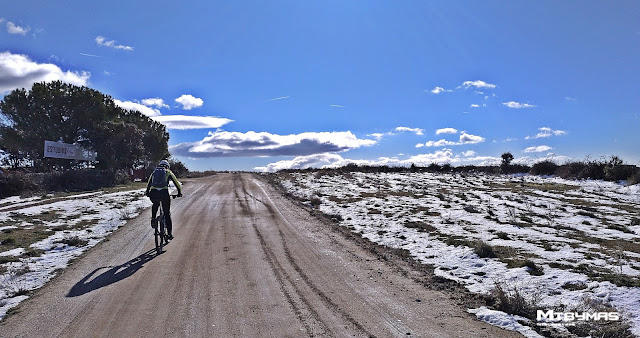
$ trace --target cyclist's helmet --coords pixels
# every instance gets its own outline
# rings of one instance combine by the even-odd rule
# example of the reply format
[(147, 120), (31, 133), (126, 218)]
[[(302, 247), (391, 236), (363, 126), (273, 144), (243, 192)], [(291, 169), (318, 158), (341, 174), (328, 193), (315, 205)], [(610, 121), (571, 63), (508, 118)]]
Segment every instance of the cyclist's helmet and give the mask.
[(159, 162), (158, 166), (163, 167), (169, 169), (170, 165), (168, 161), (165, 159), (163, 159), (163, 160)]

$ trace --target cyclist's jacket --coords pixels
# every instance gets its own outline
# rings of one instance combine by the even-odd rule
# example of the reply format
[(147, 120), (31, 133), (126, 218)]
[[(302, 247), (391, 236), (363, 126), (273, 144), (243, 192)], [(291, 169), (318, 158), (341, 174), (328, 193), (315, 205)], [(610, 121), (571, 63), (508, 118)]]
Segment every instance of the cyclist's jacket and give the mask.
[(148, 182), (146, 193), (148, 194), (150, 190), (154, 189), (157, 190), (168, 190), (169, 184), (169, 180), (173, 181), (177, 189), (179, 194), (181, 194), (181, 186), (175, 175), (170, 170), (163, 167), (157, 167), (154, 171), (150, 176)]

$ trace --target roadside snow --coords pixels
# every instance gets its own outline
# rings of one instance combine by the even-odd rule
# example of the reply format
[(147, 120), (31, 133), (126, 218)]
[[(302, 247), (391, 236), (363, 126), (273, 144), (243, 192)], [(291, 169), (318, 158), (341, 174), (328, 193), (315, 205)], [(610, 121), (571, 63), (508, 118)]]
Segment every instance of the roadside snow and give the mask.
[[(633, 333), (640, 336), (640, 288), (637, 279), (640, 273), (640, 187), (599, 181), (571, 181), (553, 177), (523, 176), (491, 176), (480, 174), (384, 173), (343, 173), (306, 172), (277, 174), (279, 182), (292, 194), (309, 201), (319, 200), (319, 209), (326, 214), (339, 215), (342, 220), (340, 224), (376, 243), (408, 250), (417, 260), (434, 266), (437, 275), (459, 282), (472, 292), (488, 294), (495, 288), (496, 281), (517, 286), (525, 295), (541, 295), (540, 306), (551, 308), (556, 305), (578, 306), (588, 298), (610, 303), (631, 320)], [(494, 323), (518, 323), (514, 316), (487, 309), (476, 309), (476, 315)], [(484, 242), (496, 252), (497, 258), (480, 258), (474, 248)], [(512, 329), (529, 336), (528, 330), (513, 325)]]
[[(12, 257), (0, 266), (0, 318), (4, 317), (9, 310), (28, 298), (27, 292), (41, 287), (56, 275), (57, 270), (66, 268), (70, 261), (97, 244), (116, 229), (151, 205), (150, 201), (144, 197), (144, 189), (112, 193), (96, 192), (68, 196), (63, 199), (37, 197), (25, 199), (11, 197), (0, 200), (0, 230), (9, 234), (19, 231), (31, 230), (44, 234), (43, 239), (34, 242), (25, 248), (20, 247), (8, 250), (0, 244), (0, 257)], [(1, 211), (9, 209), (13, 211)]]

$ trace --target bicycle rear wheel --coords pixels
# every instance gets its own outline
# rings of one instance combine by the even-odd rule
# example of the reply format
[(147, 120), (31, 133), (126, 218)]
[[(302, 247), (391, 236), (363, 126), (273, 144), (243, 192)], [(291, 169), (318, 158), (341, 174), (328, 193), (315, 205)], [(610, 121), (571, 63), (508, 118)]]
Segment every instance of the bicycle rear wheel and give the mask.
[(163, 247), (165, 239), (165, 234), (164, 236), (165, 230), (164, 231), (165, 226), (164, 215), (162, 208), (160, 208), (160, 213), (157, 220), (157, 225), (154, 229), (154, 234), (155, 244), (157, 255), (161, 254), (163, 251)]

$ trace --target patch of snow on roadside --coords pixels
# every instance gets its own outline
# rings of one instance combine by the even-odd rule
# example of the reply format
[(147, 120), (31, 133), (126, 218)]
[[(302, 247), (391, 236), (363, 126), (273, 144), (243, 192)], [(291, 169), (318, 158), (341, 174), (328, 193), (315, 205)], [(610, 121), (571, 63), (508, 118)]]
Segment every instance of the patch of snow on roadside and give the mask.
[[(523, 294), (542, 293), (541, 306), (578, 305), (587, 297), (611, 303), (631, 321), (633, 333), (640, 336), (640, 288), (612, 284), (608, 280), (617, 280), (623, 285), (629, 280), (633, 283), (640, 274), (640, 252), (635, 252), (640, 242), (640, 225), (633, 224), (640, 216), (640, 185), (627, 187), (616, 183), (596, 181), (572, 181), (554, 177), (548, 178), (533, 176), (491, 176), (480, 174), (387, 173), (339, 173), (308, 172), (281, 174), (280, 183), (293, 195), (308, 200), (317, 197), (320, 201), (319, 209), (326, 214), (342, 216), (341, 225), (374, 242), (395, 248), (406, 249), (420, 262), (434, 266), (436, 275), (459, 282), (472, 292), (485, 294), (494, 289), (496, 280), (518, 284)], [(500, 252), (500, 258), (480, 258), (473, 247), (483, 242)], [(542, 275), (534, 275), (524, 262), (542, 269)], [(570, 285), (584, 285), (583, 289), (575, 290)]]
[[(67, 267), (70, 261), (98, 243), (115, 230), (137, 215), (152, 204), (144, 195), (144, 189), (111, 193), (88, 193), (76, 195), (69, 199), (35, 205), (25, 203), (23, 208), (8, 213), (4, 212), (0, 213), (5, 219), (11, 220), (12, 215), (17, 215), (22, 218), (29, 217), (34, 220), (10, 228), (20, 228), (36, 222), (51, 231), (51, 235), (30, 245), (31, 250), (42, 250), (42, 254), (36, 257), (25, 256), (26, 248), (17, 248), (0, 253), (0, 256), (15, 256), (19, 258), (19, 262), (9, 262), (1, 265), (7, 270), (0, 277), (0, 318), (4, 317), (9, 310), (28, 297), (24, 293), (41, 287), (55, 276), (57, 270)], [(25, 202), (20, 199), (0, 199), (0, 203), (7, 201)], [(54, 219), (39, 219), (44, 215), (56, 215)]]

